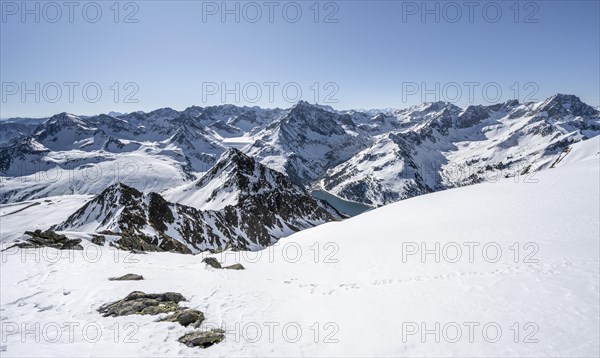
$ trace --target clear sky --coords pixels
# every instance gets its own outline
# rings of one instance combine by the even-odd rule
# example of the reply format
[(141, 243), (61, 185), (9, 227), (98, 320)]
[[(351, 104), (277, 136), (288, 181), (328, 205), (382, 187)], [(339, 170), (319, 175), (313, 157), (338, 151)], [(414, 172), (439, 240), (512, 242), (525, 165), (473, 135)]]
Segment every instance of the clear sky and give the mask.
[(192, 105), (202, 106), (229, 103), (277, 107), (288, 107), (299, 98), (340, 108), (402, 108), (425, 101), (446, 100), (461, 105), (490, 103), (509, 99), (540, 100), (557, 93), (575, 94), (591, 105), (600, 106), (600, 1), (456, 1), (340, 1), (254, 2), (158, 1), (120, 2), (115, 7), (115, 1), (77, 2), (70, 6), (63, 2), (9, 1), (1, 0), (1, 46), (2, 118), (18, 116), (46, 116), (65, 111), (80, 114), (150, 110), (163, 107), (182, 109)]

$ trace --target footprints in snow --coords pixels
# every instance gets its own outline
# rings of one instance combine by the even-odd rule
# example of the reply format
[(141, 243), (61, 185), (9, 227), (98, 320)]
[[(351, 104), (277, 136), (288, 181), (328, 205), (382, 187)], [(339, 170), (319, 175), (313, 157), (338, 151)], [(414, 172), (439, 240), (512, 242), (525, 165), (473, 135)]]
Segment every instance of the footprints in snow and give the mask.
[[(399, 278), (378, 279), (365, 286), (371, 287), (376, 286), (385, 286), (395, 284), (401, 284), (415, 282), (423, 282), (437, 280), (449, 280), (461, 278), (480, 276), (491, 276), (516, 275), (524, 274), (547, 275), (553, 275), (562, 273), (561, 269), (568, 268), (572, 266), (571, 262), (566, 261), (562, 263), (555, 263), (551, 264), (546, 267), (532, 266), (511, 266), (497, 269), (487, 272), (476, 271), (466, 272), (453, 272), (448, 274), (430, 275), (419, 275), (412, 277), (397, 279)], [(303, 289), (309, 289), (311, 294), (331, 295), (340, 291), (345, 292), (365, 288), (358, 283), (341, 283), (334, 285), (323, 285), (312, 283), (298, 283), (298, 278), (293, 278), (282, 281), (287, 285), (293, 285), (298, 288)]]

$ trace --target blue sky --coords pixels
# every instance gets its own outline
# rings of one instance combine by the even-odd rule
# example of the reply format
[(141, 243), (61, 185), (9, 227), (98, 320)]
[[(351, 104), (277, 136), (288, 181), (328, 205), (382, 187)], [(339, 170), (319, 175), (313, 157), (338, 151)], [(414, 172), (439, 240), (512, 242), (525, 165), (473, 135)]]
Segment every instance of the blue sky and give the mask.
[(425, 101), (446, 100), (461, 105), (492, 103), (509, 99), (540, 100), (559, 92), (575, 94), (591, 105), (600, 106), (600, 10), (598, 1), (475, 1), (470, 9), (468, 2), (356, 1), (240, 2), (224, 2), (178, 1), (119, 2), (118, 11), (114, 1), (79, 2), (71, 9), (62, 3), (26, 2), (2, 0), (1, 43), (2, 118), (18, 116), (45, 116), (65, 111), (82, 115), (118, 111), (150, 110), (162, 107), (182, 108), (228, 103), (287, 108), (299, 98), (340, 108), (366, 108), (405, 107)]

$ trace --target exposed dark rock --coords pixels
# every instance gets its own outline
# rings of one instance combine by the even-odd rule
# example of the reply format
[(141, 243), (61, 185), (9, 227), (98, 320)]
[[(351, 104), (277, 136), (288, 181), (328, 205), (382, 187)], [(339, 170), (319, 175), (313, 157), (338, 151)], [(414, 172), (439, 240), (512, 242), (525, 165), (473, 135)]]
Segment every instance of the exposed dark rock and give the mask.
[(191, 325), (195, 328), (198, 328), (205, 319), (203, 312), (197, 310), (191, 309), (182, 309), (178, 311), (159, 320), (159, 321), (170, 322), (176, 322), (180, 323), (184, 327)]
[(178, 339), (178, 341), (190, 347), (207, 348), (224, 340), (225, 336), (225, 331), (221, 329), (213, 329), (209, 331), (196, 331), (188, 333)]
[(108, 279), (111, 281), (131, 281), (144, 280), (143, 276), (141, 275), (129, 273), (119, 277), (112, 277)]
[(149, 243), (144, 235), (139, 236), (134, 232), (130, 229), (126, 229), (121, 235), (120, 239), (117, 240), (114, 245), (116, 247), (123, 250), (129, 250), (135, 252), (159, 252), (164, 250), (151, 243)]
[(92, 237), (91, 242), (97, 245), (102, 246), (105, 244), (106, 240), (105, 236), (101, 235), (92, 235)]
[(224, 267), (223, 268), (223, 269), (238, 270), (244, 270), (245, 268), (239, 263), (237, 263), (232, 265)]
[(486, 119), (490, 116), (490, 108), (485, 106), (477, 105), (479, 106), (468, 106), (463, 113), (458, 116), (456, 124), (457, 128), (466, 128), (474, 126)]
[(224, 267), (219, 263), (217, 259), (212, 257), (206, 257), (201, 261), (212, 267), (216, 269), (223, 269), (238, 270), (242, 270), (246, 269), (242, 265), (238, 263), (228, 266)]
[(217, 269), (221, 269), (222, 267), (222, 266), (218, 261), (218, 260), (212, 257), (207, 257), (203, 259), (202, 262), (204, 262), (208, 265), (212, 267)]
[(156, 294), (149, 294), (138, 291), (133, 291), (125, 298), (115, 302), (103, 305), (98, 310), (104, 317), (113, 316), (113, 317), (130, 315), (134, 314), (147, 315), (153, 315), (170, 312), (174, 312), (179, 310), (178, 303), (186, 300), (181, 294), (172, 292)]
[(36, 248), (49, 247), (61, 250), (83, 250), (83, 248), (80, 244), (82, 239), (69, 239), (64, 235), (55, 233), (54, 231), (42, 231), (38, 229), (33, 232), (27, 230), (24, 234), (31, 237), (25, 242), (17, 243), (11, 247), (26, 248)]

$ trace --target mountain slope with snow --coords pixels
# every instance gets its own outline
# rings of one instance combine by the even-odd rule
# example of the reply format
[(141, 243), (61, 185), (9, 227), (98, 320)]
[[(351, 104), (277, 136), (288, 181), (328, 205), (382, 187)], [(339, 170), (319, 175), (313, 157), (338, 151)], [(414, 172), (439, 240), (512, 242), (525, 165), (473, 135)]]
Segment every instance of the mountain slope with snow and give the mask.
[(122, 183), (111, 185), (61, 223), (51, 228), (55, 230), (118, 235), (118, 245), (132, 249), (146, 251), (175, 251), (185, 253), (196, 253), (207, 250), (222, 250), (227, 247), (239, 250), (258, 250), (273, 244), (280, 238), (297, 231), (342, 218), (340, 214), (326, 203), (312, 197), (302, 188), (292, 183), (282, 174), (268, 168), (235, 149), (231, 149), (222, 156), (217, 164), (190, 188), (175, 188), (168, 197), (177, 201), (169, 202), (156, 193), (145, 194)]
[(471, 106), (463, 110), (450, 104), (440, 103), (410, 112), (411, 118), (407, 123), (412, 123), (409, 129), (387, 133), (376, 137), (374, 144), (351, 159), (329, 170), (320, 183), (324, 189), (346, 199), (378, 206), (430, 192), (487, 181), (495, 181), (501, 178), (528, 175), (551, 166), (572, 144), (600, 134), (600, 112), (581, 102), (576, 96), (556, 95), (541, 103), (520, 104), (515, 101), (489, 106)]
[(321, 177), (328, 168), (347, 160), (370, 143), (369, 137), (362, 135), (355, 131), (355, 124), (348, 115), (342, 115), (328, 111), (300, 100), (285, 116), (269, 125), (262, 131), (256, 134), (256, 141), (244, 149), (249, 155), (257, 157), (264, 164), (286, 174), (295, 182), (299, 184), (307, 184)]
[[(146, 251), (173, 251), (185, 253), (195, 253), (210, 249), (224, 248), (227, 242), (241, 240), (224, 221), (223, 215), (213, 212), (203, 212), (182, 205), (170, 203), (156, 193), (144, 194), (132, 188), (122, 184), (115, 184), (106, 189), (70, 216), (63, 222), (52, 227), (53, 230), (66, 231), (73, 231), (114, 235), (119, 237), (117, 243), (125, 248)], [(250, 244), (241, 239), (242, 243)]]
[[(163, 195), (169, 200), (204, 210), (220, 210), (229, 205), (235, 206), (249, 200), (253, 197), (258, 196), (257, 201), (267, 204), (271, 202), (277, 202), (280, 207), (288, 201), (298, 207), (301, 201), (309, 201), (315, 211), (321, 203), (317, 200), (310, 197), (304, 188), (291, 182), (285, 175), (262, 164), (255, 159), (243, 153), (237, 149), (233, 148), (225, 152), (216, 164), (199, 179), (193, 183), (164, 192)], [(329, 207), (323, 206), (324, 211), (331, 211)], [(309, 217), (309, 211), (304, 214)]]
[[(319, 190), (348, 201), (374, 206), (379, 206), (430, 192), (511, 176), (526, 175), (548, 168), (566, 152), (571, 144), (600, 134), (600, 113), (575, 96), (559, 94), (538, 103), (519, 103), (515, 100), (488, 106), (470, 106), (463, 109), (446, 102), (427, 103), (400, 110), (337, 111), (329, 107), (300, 102), (288, 109), (268, 109), (228, 105), (205, 107), (189, 107), (181, 112), (165, 107), (148, 113), (138, 112), (113, 116), (104, 114), (88, 117), (62, 113), (43, 120), (23, 122), (26, 128), (14, 122), (2, 123), (0, 130), (8, 142), (0, 146), (0, 170), (2, 174), (0, 203), (10, 203), (58, 195), (97, 194), (110, 185), (121, 182), (145, 192), (155, 191), (167, 195), (176, 187), (189, 187), (213, 167), (224, 152), (231, 147), (238, 148), (270, 168), (285, 174), (295, 183), (311, 191)], [(224, 202), (237, 200), (232, 198), (220, 198)], [(194, 197), (211, 194), (197, 192)]]

